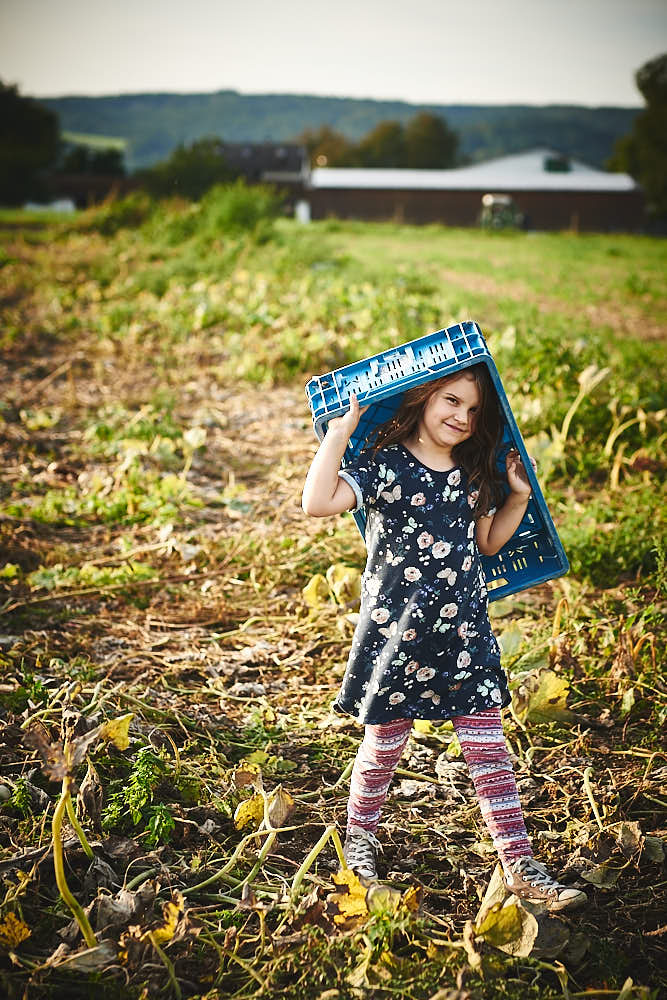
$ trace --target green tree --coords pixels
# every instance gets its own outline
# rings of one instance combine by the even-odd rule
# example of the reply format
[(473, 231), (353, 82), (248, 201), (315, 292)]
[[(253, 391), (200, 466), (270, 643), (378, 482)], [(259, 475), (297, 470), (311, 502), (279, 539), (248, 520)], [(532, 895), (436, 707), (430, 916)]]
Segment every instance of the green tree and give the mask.
[(76, 145), (67, 150), (63, 157), (60, 170), (65, 173), (76, 173), (115, 176), (125, 176), (125, 169), (122, 150), (112, 147), (101, 149), (93, 149), (84, 145)]
[(294, 140), (307, 148), (309, 155), (311, 166), (346, 166), (350, 164), (350, 158), (354, 148), (348, 139), (341, 133), (326, 124), (316, 129), (306, 129)]
[(206, 137), (193, 142), (188, 148), (182, 144), (175, 149), (167, 160), (137, 175), (143, 186), (155, 197), (166, 197), (176, 195), (191, 199), (198, 200), (213, 186), (233, 179), (233, 173), (226, 164), (221, 151), (221, 140), (216, 137)]
[(355, 165), (367, 167), (406, 167), (406, 146), (405, 131), (402, 125), (396, 121), (386, 121), (380, 123), (362, 138), (354, 151), (352, 158)]
[(654, 217), (667, 218), (667, 54), (663, 54), (643, 65), (635, 74), (636, 83), (646, 103), (646, 107), (635, 119), (632, 132), (617, 141), (612, 157), (607, 162), (608, 169), (626, 172), (641, 184), (647, 198), (647, 211)]
[(6, 85), (0, 81), (0, 203), (8, 205), (19, 205), (28, 198), (42, 196), (41, 173), (55, 162), (59, 146), (59, 125), (58, 116), (35, 101), (20, 95), (16, 86)]
[(444, 119), (437, 115), (422, 111), (410, 120), (405, 129), (406, 165), (414, 168), (429, 169), (442, 169), (456, 166), (459, 161), (459, 136), (455, 131), (451, 130)]

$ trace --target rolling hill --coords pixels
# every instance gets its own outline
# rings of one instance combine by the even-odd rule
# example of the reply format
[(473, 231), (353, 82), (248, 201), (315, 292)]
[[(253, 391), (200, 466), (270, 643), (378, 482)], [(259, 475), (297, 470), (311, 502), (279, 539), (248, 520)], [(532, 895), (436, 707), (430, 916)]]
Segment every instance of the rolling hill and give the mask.
[(288, 141), (305, 129), (327, 124), (355, 141), (381, 121), (391, 119), (405, 122), (422, 109), (442, 115), (460, 135), (462, 153), (473, 162), (545, 145), (555, 148), (597, 167), (603, 166), (617, 138), (628, 133), (639, 108), (612, 107), (500, 105), (417, 105), (404, 102), (288, 94), (244, 94), (229, 90), (202, 94), (150, 93), (92, 97), (72, 96), (38, 99), (59, 114), (62, 129), (77, 133), (110, 136), (126, 141), (126, 162), (130, 170), (163, 160), (179, 143), (189, 143), (205, 135), (216, 135), (228, 141)]

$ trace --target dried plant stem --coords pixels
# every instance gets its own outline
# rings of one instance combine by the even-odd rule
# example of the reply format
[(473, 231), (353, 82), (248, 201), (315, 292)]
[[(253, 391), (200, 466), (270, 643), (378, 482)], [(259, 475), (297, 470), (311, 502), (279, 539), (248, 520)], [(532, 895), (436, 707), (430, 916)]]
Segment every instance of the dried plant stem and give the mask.
[(593, 793), (590, 781), (590, 776), (592, 773), (592, 769), (590, 766), (585, 768), (583, 775), (583, 779), (584, 789), (590, 802), (593, 813), (600, 831), (604, 830), (604, 825), (601, 818)]
[(66, 880), (64, 869), (62, 839), (62, 823), (64, 814), (67, 809), (67, 803), (70, 798), (71, 778), (67, 775), (63, 780), (61, 795), (54, 812), (52, 824), (52, 838), (55, 876), (58, 889), (62, 898), (71, 911), (79, 926), (88, 947), (93, 948), (97, 947), (98, 943), (87, 917), (81, 906), (71, 893)]
[(164, 965), (170, 980), (171, 985), (177, 1000), (182, 1000), (182, 993), (177, 979), (175, 973), (174, 965), (160, 946), (154, 936), (154, 932), (148, 930), (147, 936)]

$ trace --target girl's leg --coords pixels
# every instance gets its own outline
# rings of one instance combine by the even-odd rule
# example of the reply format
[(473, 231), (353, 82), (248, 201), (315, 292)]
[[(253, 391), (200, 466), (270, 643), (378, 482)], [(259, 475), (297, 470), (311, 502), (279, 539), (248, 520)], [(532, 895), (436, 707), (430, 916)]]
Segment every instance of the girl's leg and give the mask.
[(347, 807), (348, 819), (347, 828), (360, 827), (373, 833), (378, 827), (382, 807), (385, 801), (392, 778), (408, 739), (412, 726), (412, 719), (399, 719), (382, 725), (366, 725), (364, 738), (359, 748), (351, 775), (350, 794)]
[(471, 715), (454, 717), (452, 721), (474, 784), (483, 817), (506, 873), (512, 862), (521, 857), (533, 855), (532, 848), (526, 830), (514, 774), (503, 732), (500, 708), (493, 708)]

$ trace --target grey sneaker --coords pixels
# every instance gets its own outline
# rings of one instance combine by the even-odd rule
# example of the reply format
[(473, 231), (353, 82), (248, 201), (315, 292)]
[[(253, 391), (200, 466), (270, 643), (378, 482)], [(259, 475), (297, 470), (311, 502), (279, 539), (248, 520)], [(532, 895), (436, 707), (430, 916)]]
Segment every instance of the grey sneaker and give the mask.
[(376, 863), (376, 853), (382, 850), (380, 843), (373, 833), (357, 826), (353, 826), (348, 829), (343, 849), (343, 854), (348, 866), (365, 879), (374, 880), (378, 878)]
[(588, 901), (584, 892), (560, 883), (550, 875), (544, 866), (532, 857), (526, 856), (517, 859), (509, 865), (509, 872), (505, 872), (504, 881), (506, 888), (518, 897), (536, 902), (543, 902), (551, 912), (579, 908)]

